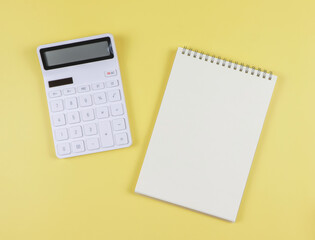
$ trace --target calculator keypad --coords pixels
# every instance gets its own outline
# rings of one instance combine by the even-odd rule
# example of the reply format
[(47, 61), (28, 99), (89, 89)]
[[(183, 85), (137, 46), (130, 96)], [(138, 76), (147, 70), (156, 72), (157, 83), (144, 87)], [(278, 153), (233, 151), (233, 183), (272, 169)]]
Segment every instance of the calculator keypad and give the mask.
[(76, 93), (75, 88), (66, 88), (68, 89), (64, 89), (63, 92), (64, 95), (71, 95)]
[(61, 91), (59, 90), (55, 90), (57, 91), (51, 91), (49, 94), (49, 96), (50, 98), (59, 97), (61, 96)]
[[(69, 155), (73, 156), (119, 148), (126, 146), (130, 143), (130, 136), (129, 127), (127, 127), (128, 120), (125, 112), (124, 101), (123, 101), (118, 79), (107, 79), (107, 81), (82, 85), (75, 87), (66, 88), (62, 90), (54, 90), (48, 93), (50, 110), (51, 110), (53, 129), (57, 152), (60, 156), (65, 157)], [(114, 71), (106, 72), (106, 77), (113, 76), (117, 73)]]
[(69, 110), (72, 109), (76, 109), (78, 106), (77, 101), (75, 97), (70, 97), (72, 98), (66, 98), (65, 101), (65, 108)]
[(109, 80), (111, 81), (107, 81), (105, 84), (107, 88), (109, 88), (113, 87), (118, 86), (118, 80)]
[(61, 143), (57, 145), (57, 150), (60, 155), (66, 155), (71, 153), (70, 146), (70, 144), (66, 142), (65, 143)]
[(64, 110), (64, 109), (63, 105), (62, 100), (54, 100), (56, 101), (51, 101), (50, 106), (51, 106), (51, 110), (52, 112), (56, 112)]

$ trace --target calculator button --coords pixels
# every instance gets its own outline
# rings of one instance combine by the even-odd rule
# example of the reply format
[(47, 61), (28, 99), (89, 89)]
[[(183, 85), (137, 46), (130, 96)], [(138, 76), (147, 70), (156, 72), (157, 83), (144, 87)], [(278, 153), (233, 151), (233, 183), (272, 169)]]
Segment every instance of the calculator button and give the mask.
[(126, 128), (125, 123), (125, 122), (124, 118), (120, 118), (118, 119), (114, 119), (113, 122), (113, 129), (116, 131), (122, 130)]
[(94, 150), (99, 148), (100, 146), (99, 147), (99, 142), (98, 138), (91, 138), (86, 140), (86, 145), (88, 150)]
[(53, 116), (53, 120), (54, 126), (57, 126), (55, 127), (65, 125), (65, 123), (66, 123), (64, 114), (58, 114)]
[(68, 133), (66, 128), (61, 128), (63, 129), (57, 129), (55, 132), (55, 136), (57, 141), (65, 140), (68, 139)]
[(94, 113), (93, 109), (87, 109), (85, 111), (84, 109), (81, 113), (83, 122), (84, 121), (90, 121), (95, 119)]
[(57, 90), (49, 92), (49, 97), (53, 98), (58, 97), (62, 96), (61, 95), (61, 91), (60, 90)]
[(82, 137), (82, 130), (81, 126), (73, 126), (75, 127), (71, 127), (69, 130), (69, 132), (70, 138), (74, 139), (72, 138), (77, 138)]
[(65, 108), (68, 109), (75, 109), (79, 106), (77, 104), (77, 100), (74, 96), (73, 98), (69, 98), (65, 99)]
[(117, 90), (110, 91), (107, 93), (109, 101), (110, 101), (112, 102), (121, 100), (120, 92), (117, 88)]
[(115, 70), (109, 70), (111, 71), (106, 71), (105, 73), (105, 77), (109, 77), (116, 76), (117, 75), (117, 71)]
[(128, 144), (128, 137), (126, 133), (119, 133), (121, 134), (116, 134), (115, 137), (115, 141), (117, 145), (123, 145)]
[(93, 96), (95, 104), (101, 104), (106, 103), (106, 97), (104, 92), (98, 92), (100, 93), (95, 93)]
[(84, 96), (80, 96), (79, 99), (80, 106), (84, 107), (89, 106), (93, 105), (92, 104), (92, 100), (90, 95), (82, 95)]
[(72, 142), (72, 148), (73, 152), (83, 152), (85, 150), (84, 143), (81, 139), (80, 141), (78, 141)]
[(93, 83), (92, 85), (92, 89), (95, 90), (103, 89), (104, 87), (104, 83), (100, 82), (101, 83)]
[(105, 82), (105, 85), (108, 89), (109, 88), (113, 87), (118, 86), (118, 80), (112, 80)]
[(122, 104), (118, 103), (119, 104), (112, 104), (111, 107), (111, 114), (114, 116), (122, 115), (124, 113), (123, 109)]
[(92, 123), (90, 124), (88, 124), (84, 125), (84, 134), (88, 136), (95, 135), (97, 134), (97, 129), (96, 124)]
[(70, 154), (71, 150), (70, 149), (70, 144), (68, 143), (61, 143), (57, 145), (57, 150), (60, 156), (61, 155), (65, 155)]
[(61, 111), (64, 109), (63, 106), (62, 100), (54, 100), (56, 101), (51, 101), (51, 104), (50, 102), (52, 112), (56, 112)]
[(77, 89), (79, 93), (86, 92), (90, 91), (90, 89), (89, 85), (81, 85), (83, 86), (79, 86)]
[(96, 115), (98, 119), (106, 118), (109, 117), (108, 108), (104, 106), (105, 107), (100, 107), (96, 108)]
[(68, 89), (64, 89), (63, 92), (64, 95), (70, 95), (75, 94), (76, 90), (75, 92), (75, 88), (66, 88)]
[(70, 124), (79, 123), (80, 121), (80, 117), (78, 112), (76, 111), (74, 112), (69, 112), (67, 115), (67, 120)]
[(106, 121), (100, 121), (99, 126), (100, 135), (101, 139), (101, 146), (104, 147), (109, 147), (114, 145), (112, 133), (110, 122), (108, 120)]

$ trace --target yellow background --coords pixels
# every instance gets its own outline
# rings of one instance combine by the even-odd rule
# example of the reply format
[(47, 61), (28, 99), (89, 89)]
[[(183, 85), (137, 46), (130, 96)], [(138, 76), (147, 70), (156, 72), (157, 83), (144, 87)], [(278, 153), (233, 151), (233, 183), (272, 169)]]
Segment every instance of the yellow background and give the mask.
[[(182, 1), (122, 1), (118, 0), (106, 1), (29, 0), (9, 1), (1, 0), (0, 11), (1, 46), (0, 97), (1, 114), (0, 123), (0, 240), (23, 240), (144, 239), (302, 239), (315, 240), (315, 105), (315, 13), (315, 1), (278, 1), (274, 0), (254, 1)], [(256, 153), (236, 223), (232, 223), (135, 194), (134, 190), (176, 51), (178, 46), (187, 46), (219, 56), (270, 70), (279, 76)], [(130, 148), (61, 160), (55, 156), (42, 75), (36, 53), (36, 46), (43, 44), (100, 34), (108, 32), (114, 34), (119, 58), (134, 144)]]

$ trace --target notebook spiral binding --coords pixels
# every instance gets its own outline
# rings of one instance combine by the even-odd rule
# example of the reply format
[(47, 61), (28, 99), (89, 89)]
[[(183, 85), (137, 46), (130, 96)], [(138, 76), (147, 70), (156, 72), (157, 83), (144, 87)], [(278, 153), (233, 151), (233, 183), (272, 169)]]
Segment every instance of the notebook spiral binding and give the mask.
[(253, 66), (249, 68), (249, 65), (245, 65), (242, 63), (240, 64), (237, 62), (230, 60), (223, 59), (219, 57), (211, 56), (202, 52), (194, 51), (190, 48), (184, 47), (183, 46), (181, 54), (187, 54), (187, 56), (191, 56), (197, 59), (197, 55), (200, 60), (208, 61), (224, 67), (226, 66), (231, 69), (235, 70), (239, 70), (241, 72), (249, 73), (249, 74), (258, 76), (258, 77), (262, 76), (262, 78), (267, 78), (268, 80), (272, 80), (272, 75), (273, 77), (271, 70), (268, 74), (266, 70), (261, 71), (261, 69)]

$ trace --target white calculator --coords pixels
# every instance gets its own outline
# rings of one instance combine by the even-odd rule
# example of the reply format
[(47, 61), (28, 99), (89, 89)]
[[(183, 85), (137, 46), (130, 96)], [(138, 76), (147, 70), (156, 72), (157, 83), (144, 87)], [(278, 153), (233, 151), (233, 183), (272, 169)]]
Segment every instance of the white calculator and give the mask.
[(37, 51), (44, 79), (54, 141), (57, 158), (64, 158), (93, 153), (128, 147), (132, 144), (131, 136), (121, 77), (117, 54), (113, 37), (111, 33), (39, 46)]

